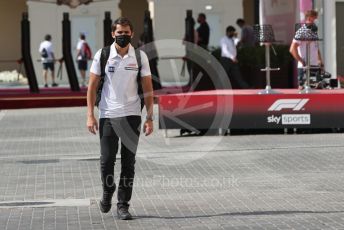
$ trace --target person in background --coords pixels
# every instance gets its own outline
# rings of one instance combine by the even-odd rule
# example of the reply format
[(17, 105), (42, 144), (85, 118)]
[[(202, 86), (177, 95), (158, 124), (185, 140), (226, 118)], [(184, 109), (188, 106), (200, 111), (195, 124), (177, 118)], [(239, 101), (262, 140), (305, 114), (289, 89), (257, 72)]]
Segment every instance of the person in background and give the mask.
[(231, 81), (232, 80), (233, 80), (237, 83), (238, 87), (242, 89), (249, 88), (249, 85), (243, 80), (241, 75), (237, 58), (237, 50), (234, 39), (235, 34), (236, 30), (233, 26), (228, 26), (226, 30), (226, 36), (223, 37), (220, 42), (221, 48), (221, 63), (226, 71)]
[[(307, 42), (305, 41), (301, 41), (297, 40), (294, 38), (291, 44), (290, 48), (290, 52), (291, 54), (298, 63), (298, 80), (299, 88), (300, 90), (304, 88), (304, 86), (305, 80), (303, 79), (305, 70), (303, 69), (306, 65), (306, 48)], [(314, 67), (319, 67), (319, 69), (324, 67), (323, 61), (320, 53), (318, 41), (311, 41), (310, 44), (310, 65)], [(317, 27), (315, 23), (315, 22), (318, 17), (318, 12), (314, 10), (310, 10), (305, 13), (305, 24), (304, 26), (313, 30), (317, 31)]]
[(236, 23), (241, 29), (241, 36), (240, 40), (238, 44), (239, 47), (253, 47), (255, 44), (256, 43), (253, 29), (250, 25), (247, 25), (244, 19), (240, 18), (238, 19), (237, 19)]
[(55, 74), (54, 69), (55, 63), (55, 59), (53, 47), (52, 41), (51, 43), (52, 38), (50, 34), (46, 34), (48, 35), (45, 35), (45, 40), (40, 43), (39, 50), (40, 55), (41, 53), (41, 58), (43, 65), (43, 67), (44, 87), (48, 87), (48, 70), (50, 70), (52, 82), (52, 87), (55, 87), (59, 85), (55, 82)]
[(210, 31), (208, 23), (206, 21), (206, 16), (204, 13), (200, 13), (198, 16), (197, 22), (198, 22), (200, 26), (197, 29), (197, 45), (201, 46), (202, 48), (206, 49), (208, 48), (210, 33)]
[(85, 34), (80, 34), (80, 38), (77, 45), (76, 50), (77, 48), (77, 57), (78, 69), (80, 73), (82, 80), (82, 84), (81, 84), (84, 88), (86, 85), (86, 73), (88, 66), (88, 61), (89, 57), (87, 57), (86, 50), (87, 49), (83, 46), (88, 46), (87, 41), (86, 43), (86, 38)]

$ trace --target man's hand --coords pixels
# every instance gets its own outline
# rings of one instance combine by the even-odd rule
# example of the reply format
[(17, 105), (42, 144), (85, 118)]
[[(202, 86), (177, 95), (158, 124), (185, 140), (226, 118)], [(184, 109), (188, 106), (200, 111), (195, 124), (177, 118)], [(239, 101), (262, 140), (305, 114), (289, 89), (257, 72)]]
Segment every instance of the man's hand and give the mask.
[(100, 80), (100, 76), (98, 76), (92, 73), (90, 73), (90, 75), (87, 93), (87, 127), (90, 133), (96, 134), (96, 132), (98, 129), (98, 125), (97, 121), (94, 116), (93, 109), (94, 111), (94, 105), (96, 100), (96, 96), (97, 88), (99, 84)]
[(146, 136), (150, 135), (153, 131), (153, 121), (151, 120), (146, 120), (143, 127), (143, 132), (145, 133), (145, 137)]
[(305, 67), (306, 66), (306, 62), (302, 59), (299, 61), (301, 62), (303, 67)]
[(322, 71), (323, 69), (324, 71), (324, 65), (322, 61), (321, 62), (320, 60), (319, 65)]
[(143, 127), (143, 131), (147, 137), (149, 135), (153, 132), (153, 120), (152, 122), (153, 114), (153, 103), (154, 105), (153, 96), (153, 91), (152, 80), (151, 76), (146, 76), (141, 78), (142, 87), (144, 95), (144, 100), (147, 111), (147, 117), (145, 118), (152, 118), (150, 119), (146, 119), (146, 120)]
[(98, 123), (94, 116), (88, 116), (87, 121), (87, 127), (89, 131), (90, 132), (95, 135), (98, 130)]

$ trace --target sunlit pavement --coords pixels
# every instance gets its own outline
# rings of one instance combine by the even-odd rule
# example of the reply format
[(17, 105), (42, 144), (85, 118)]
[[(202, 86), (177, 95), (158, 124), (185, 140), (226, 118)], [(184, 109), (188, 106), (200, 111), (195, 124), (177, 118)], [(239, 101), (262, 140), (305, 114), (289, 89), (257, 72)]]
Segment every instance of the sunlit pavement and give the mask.
[[(117, 220), (115, 207), (107, 214), (102, 214), (97, 204), (101, 194), (101, 183), (99, 173), (99, 138), (88, 133), (86, 127), (86, 108), (60, 108), (58, 109), (41, 109), (0, 111), (0, 229), (197, 229), (344, 229), (344, 149), (343, 134), (311, 134), (265, 135), (185, 137), (178, 137), (178, 131), (169, 131), (166, 138), (166, 132), (157, 130), (151, 138), (142, 136), (137, 156), (134, 192), (130, 209), (134, 218), (130, 221)], [(115, 171), (118, 182), (120, 164), (118, 154)]]

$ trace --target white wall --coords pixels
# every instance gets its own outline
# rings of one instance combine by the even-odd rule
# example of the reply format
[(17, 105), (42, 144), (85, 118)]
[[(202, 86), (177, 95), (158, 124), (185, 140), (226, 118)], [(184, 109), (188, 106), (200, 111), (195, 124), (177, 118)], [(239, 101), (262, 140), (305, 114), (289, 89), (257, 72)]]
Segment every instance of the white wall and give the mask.
[[(243, 17), (243, 4), (242, 0), (148, 0), (153, 20), (154, 32), (155, 40), (170, 39), (177, 39), (182, 40), (185, 33), (185, 26), (186, 10), (193, 10), (193, 19), (197, 20), (198, 14), (202, 12), (208, 16), (208, 22), (210, 26), (210, 41), (209, 46), (219, 46), (220, 38), (225, 35), (225, 31), (228, 25), (232, 25), (237, 28), (237, 30), (240, 34), (240, 30), (236, 24), (236, 20)], [(182, 68), (182, 60), (178, 59), (174, 59), (172, 60), (160, 60), (158, 66), (163, 85), (181, 85), (186, 83), (190, 79), (186, 70), (185, 77), (179, 75)], [(177, 49), (181, 52), (176, 55), (179, 56), (184, 56), (185, 52), (183, 49)], [(213, 6), (212, 10), (206, 10), (205, 6), (209, 5)], [(195, 29), (199, 26), (196, 23)], [(211, 25), (213, 22), (214, 26)]]
[[(234, 25), (239, 33), (240, 29), (235, 24), (237, 18), (243, 18), (243, 4), (242, 0), (147, 0), (154, 9), (152, 13), (154, 26), (155, 40), (166, 39), (184, 39), (186, 10), (191, 9), (196, 20), (199, 12), (203, 12), (209, 16), (209, 22), (218, 23), (218, 27), (212, 29), (218, 31), (215, 35), (213, 30), (210, 39), (211, 43), (210, 46), (218, 46), (219, 40), (225, 34), (225, 30), (228, 25)], [(96, 41), (88, 41), (92, 44), (94, 43), (97, 49), (103, 46), (103, 20), (105, 11), (111, 11), (111, 15), (113, 19), (117, 18), (120, 14), (118, 7), (120, 0), (106, 1), (96, 1), (87, 6), (83, 5), (75, 9), (71, 9), (67, 6), (58, 6), (55, 4), (41, 3), (28, 1), (29, 16), (31, 23), (31, 47), (33, 60), (39, 59), (38, 47), (47, 32), (52, 35), (56, 56), (58, 58), (62, 57), (62, 24), (63, 12), (69, 12), (71, 20), (74, 17), (78, 18), (83, 17), (95, 17), (97, 34)], [(41, 63), (34, 61), (35, 68), (38, 80), (42, 84), (41, 68)], [(63, 74), (63, 85), (68, 83), (66, 71)], [(213, 9), (209, 11), (205, 10), (205, 5), (212, 5)], [(160, 62), (159, 67), (163, 72), (172, 72), (170, 71), (163, 71), (164, 62)], [(179, 67), (182, 63), (176, 63)], [(54, 67), (58, 68), (58, 64)]]
[[(56, 58), (62, 58), (62, 21), (64, 12), (69, 12), (70, 19), (77, 18), (95, 18), (95, 24), (96, 36), (90, 41), (89, 42), (94, 47), (93, 52), (102, 47), (103, 47), (103, 23), (105, 11), (110, 11), (112, 19), (117, 18), (120, 14), (118, 7), (119, 0), (114, 0), (110, 1), (103, 1), (90, 3), (89, 5), (82, 5), (75, 9), (72, 9), (67, 6), (60, 6), (50, 3), (43, 3), (28, 1), (27, 3), (28, 7), (29, 19), (31, 23), (31, 44), (32, 56), (37, 77), (40, 84), (42, 84), (42, 76), (41, 72), (42, 68), (41, 63), (35, 61), (41, 58), (38, 52), (39, 45), (46, 34), (52, 34), (52, 41), (54, 45), (55, 54)], [(62, 84), (68, 84), (68, 77), (65, 71), (64, 71)], [(56, 71), (57, 73), (58, 64), (55, 64)], [(76, 44), (72, 44), (72, 48), (76, 46)], [(65, 70), (65, 67), (62, 68)], [(79, 76), (77, 69), (76, 70)]]
[(27, 11), (25, 2), (21, 0), (0, 0), (0, 26), (1, 30), (0, 43), (0, 60), (13, 60), (13, 62), (0, 62), (0, 71), (6, 71), (19, 70), (19, 65), (14, 61), (21, 58), (21, 26), (22, 13)]
[[(236, 26), (236, 20), (243, 17), (243, 4), (242, 0), (148, 0), (154, 3), (154, 27), (156, 40), (161, 39), (182, 39), (185, 32), (185, 24), (186, 10), (193, 10), (193, 16), (196, 21), (198, 14), (202, 12), (208, 15), (218, 15), (219, 19), (220, 29), (222, 33), (221, 35), (212, 35), (214, 36), (222, 36), (225, 34), (225, 30), (228, 25), (232, 25), (236, 27), (238, 32), (241, 30)], [(205, 5), (213, 5), (213, 10), (205, 10)], [(213, 46), (218, 44), (209, 44)]]

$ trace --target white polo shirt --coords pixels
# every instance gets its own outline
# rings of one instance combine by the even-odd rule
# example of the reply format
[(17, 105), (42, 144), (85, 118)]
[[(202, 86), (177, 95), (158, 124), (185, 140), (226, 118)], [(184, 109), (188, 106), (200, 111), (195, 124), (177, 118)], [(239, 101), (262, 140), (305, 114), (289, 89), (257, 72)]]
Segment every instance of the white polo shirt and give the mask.
[(80, 39), (77, 44), (77, 47), (76, 48), (78, 52), (80, 49), (80, 54), (78, 55), (77, 60), (82, 60), (81, 50), (83, 46), (83, 44), (87, 41)]
[[(110, 54), (105, 69), (105, 79), (102, 91), (101, 99), (99, 105), (99, 118), (114, 118), (134, 115), (141, 116), (141, 104), (138, 92), (137, 78), (138, 66), (135, 53), (135, 49), (130, 45), (128, 53), (123, 58), (118, 54), (114, 44), (114, 42), (110, 49)], [(142, 51), (140, 51), (141, 55), (141, 61), (142, 65), (141, 72), (141, 77), (146, 77), (151, 76), (149, 63), (147, 55)], [(100, 64), (101, 48), (95, 55), (90, 70), (90, 72), (100, 77), (101, 73)]]
[[(310, 65), (313, 66), (317, 66), (319, 65), (318, 61), (319, 61), (318, 53), (319, 49), (319, 46), (318, 41), (311, 41), (310, 44)], [(298, 51), (299, 56), (305, 61), (306, 61), (306, 52), (307, 42), (305, 41), (301, 41), (293, 39), (293, 43), (297, 43), (299, 45), (297, 49)], [(302, 68), (303, 66), (301, 62), (298, 62), (298, 68)]]

